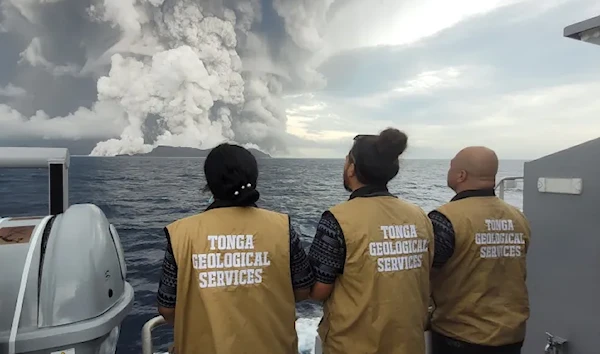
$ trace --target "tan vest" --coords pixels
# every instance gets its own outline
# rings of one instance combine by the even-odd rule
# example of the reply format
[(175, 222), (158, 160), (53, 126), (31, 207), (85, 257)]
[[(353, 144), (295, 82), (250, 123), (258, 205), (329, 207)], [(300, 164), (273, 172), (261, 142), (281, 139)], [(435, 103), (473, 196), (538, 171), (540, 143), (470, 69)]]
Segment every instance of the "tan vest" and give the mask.
[(167, 227), (170, 234), (174, 254), (178, 268), (177, 299), (175, 311), (175, 347), (178, 353), (190, 353), (230, 354), (257, 353), (298, 354), (295, 325), (295, 302), (290, 273), (289, 218), (285, 215), (256, 208), (231, 207), (214, 209), (176, 221)]
[(524, 340), (526, 320), (529, 316), (528, 294), (525, 282), (526, 274), (526, 253), (529, 245), (530, 233), (529, 225), (523, 214), (516, 208), (495, 197), (471, 197), (449, 203), (437, 209), (451, 221), (455, 232), (455, 246), (453, 256), (440, 270), (436, 270), (432, 277), (432, 296), (436, 307), (432, 319), (432, 329), (445, 336), (471, 343), (490, 346), (497, 346), (517, 343)]
[(346, 260), (343, 274), (337, 278), (330, 298), (325, 302), (323, 319), (319, 327), (319, 334), (322, 341), (324, 354), (425, 354), (424, 329), (426, 324), (430, 289), (429, 274), (433, 258), (433, 233), (431, 224), (425, 213), (418, 207), (393, 197), (378, 197), (356, 198), (334, 207), (330, 210), (338, 221), (343, 231), (346, 245)]

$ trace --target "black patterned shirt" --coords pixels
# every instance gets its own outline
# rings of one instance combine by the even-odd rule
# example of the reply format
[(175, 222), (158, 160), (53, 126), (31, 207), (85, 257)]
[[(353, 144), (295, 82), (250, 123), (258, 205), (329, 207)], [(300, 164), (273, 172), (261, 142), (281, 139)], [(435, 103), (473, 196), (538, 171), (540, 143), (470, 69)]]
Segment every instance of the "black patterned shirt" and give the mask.
[[(316, 281), (325, 284), (333, 284), (338, 276), (343, 274), (346, 256), (346, 247), (344, 235), (341, 227), (332, 213), (326, 210), (322, 215), (318, 225), (315, 236), (310, 248), (308, 257), (314, 273)], [(353, 192), (349, 199), (353, 199), (357, 197), (393, 196), (385, 187), (369, 186), (365, 186)]]

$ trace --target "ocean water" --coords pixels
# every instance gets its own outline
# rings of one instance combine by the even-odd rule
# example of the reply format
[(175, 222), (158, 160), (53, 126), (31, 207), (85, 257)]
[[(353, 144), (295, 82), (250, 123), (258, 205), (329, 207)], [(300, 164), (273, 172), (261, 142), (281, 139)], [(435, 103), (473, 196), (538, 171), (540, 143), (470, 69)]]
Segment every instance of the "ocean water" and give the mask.
[[(200, 192), (204, 185), (202, 169), (203, 159), (131, 158), (107, 158), (73, 157), (70, 172), (70, 203), (93, 203), (100, 207), (118, 230), (126, 255), (129, 281), (135, 289), (134, 308), (122, 325), (117, 353), (139, 353), (141, 349), (140, 332), (144, 322), (157, 315), (155, 298), (165, 244), (162, 228), (174, 220), (200, 211), (207, 206), (209, 196)], [(258, 187), (261, 193), (259, 206), (290, 214), (295, 226), (302, 232), (304, 245), (309, 246), (321, 213), (329, 207), (347, 199), (348, 194), (342, 187), (343, 159), (269, 159), (259, 161), (260, 173)], [(450, 199), (454, 194), (446, 186), (446, 172), (450, 161), (442, 160), (403, 160), (399, 175), (388, 185), (391, 192), (429, 211)], [(11, 203), (0, 203), (0, 216), (47, 215), (47, 175), (45, 170), (0, 170), (0, 198)], [(311, 353), (321, 312), (318, 304), (303, 302), (296, 307), (300, 318), (297, 323), (300, 347), (303, 353)], [(523, 161), (501, 161), (498, 178), (523, 175)], [(165, 327), (154, 332), (155, 350), (164, 350), (171, 341), (172, 331)], [(515, 189), (507, 191), (505, 199), (515, 206), (522, 207), (522, 184)]]

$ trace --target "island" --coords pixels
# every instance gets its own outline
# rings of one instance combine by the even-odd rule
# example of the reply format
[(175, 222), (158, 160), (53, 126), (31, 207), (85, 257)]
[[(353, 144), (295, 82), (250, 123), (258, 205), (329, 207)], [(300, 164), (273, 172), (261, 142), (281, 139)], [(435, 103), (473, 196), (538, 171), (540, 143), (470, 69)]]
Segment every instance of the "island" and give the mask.
[[(137, 157), (165, 157), (180, 158), (184, 157), (191, 158), (200, 158), (207, 157), (211, 149), (202, 149), (185, 147), (158, 146), (151, 151), (147, 153), (143, 153), (130, 155), (116, 155), (119, 157), (128, 157), (132, 156)], [(257, 159), (270, 158), (272, 157), (268, 154), (258, 150), (250, 148), (249, 150)]]

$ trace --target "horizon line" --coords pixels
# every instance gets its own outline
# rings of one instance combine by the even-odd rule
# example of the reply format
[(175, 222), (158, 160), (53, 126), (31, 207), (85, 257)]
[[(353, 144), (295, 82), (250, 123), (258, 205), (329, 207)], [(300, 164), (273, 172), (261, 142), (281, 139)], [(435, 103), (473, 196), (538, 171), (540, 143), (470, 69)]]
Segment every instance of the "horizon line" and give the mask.
[[(134, 155), (120, 156), (104, 156), (82, 155), (71, 155), (71, 157), (75, 157), (104, 158), (135, 158), (158, 159), (204, 159), (207, 157), (175, 156), (170, 157), (166, 156), (138, 156)], [(271, 156), (264, 158), (257, 158), (257, 160), (268, 160), (272, 159), (283, 160), (343, 160), (346, 158), (344, 157), (275, 157)], [(401, 156), (400, 160), (450, 160), (454, 157), (419, 157), (421, 158), (412, 157), (402, 158)], [(536, 158), (506, 158), (504, 159), (499, 159), (499, 161), (530, 161)]]

